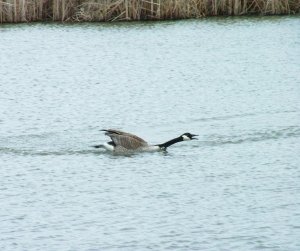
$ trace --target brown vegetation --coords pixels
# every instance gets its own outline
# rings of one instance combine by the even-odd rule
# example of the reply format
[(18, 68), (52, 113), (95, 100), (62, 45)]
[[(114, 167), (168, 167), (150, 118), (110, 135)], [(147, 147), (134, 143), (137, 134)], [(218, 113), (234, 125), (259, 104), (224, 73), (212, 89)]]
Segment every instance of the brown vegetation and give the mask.
[(172, 19), (197, 18), (206, 16), (229, 15), (242, 15), (257, 14), (261, 15), (282, 14), (294, 14), (300, 12), (300, 0), (0, 0), (0, 22), (24, 22), (50, 20), (59, 21), (109, 21), (132, 20), (155, 20)]

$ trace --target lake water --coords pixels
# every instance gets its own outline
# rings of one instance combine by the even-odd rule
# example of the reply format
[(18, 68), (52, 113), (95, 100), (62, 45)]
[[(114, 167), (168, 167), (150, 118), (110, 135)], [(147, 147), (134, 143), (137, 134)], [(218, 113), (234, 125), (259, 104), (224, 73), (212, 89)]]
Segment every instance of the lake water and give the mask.
[[(94, 23), (72, 24), (38, 24), (0, 25), (0, 250), (267, 250), (300, 250), (300, 27), (299, 17), (219, 18), (182, 21), (119, 23), (111, 24)], [(147, 153), (128, 156), (114, 155), (89, 147), (106, 141), (101, 128), (115, 128), (134, 133), (153, 143), (161, 143), (187, 132), (199, 134), (199, 140), (179, 143), (169, 148), (167, 153)]]

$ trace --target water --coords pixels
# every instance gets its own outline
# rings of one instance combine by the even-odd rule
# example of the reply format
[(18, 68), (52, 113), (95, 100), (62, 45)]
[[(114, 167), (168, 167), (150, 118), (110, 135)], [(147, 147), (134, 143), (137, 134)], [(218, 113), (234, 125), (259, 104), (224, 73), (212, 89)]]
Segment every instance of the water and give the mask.
[[(215, 18), (185, 21), (103, 24), (29, 24), (0, 26), (0, 178), (0, 250), (250, 250), (300, 250), (300, 140), (300, 63), (300, 17), (268, 17), (264, 18)], [(161, 143), (185, 132), (199, 134), (199, 140), (174, 145), (167, 153), (138, 154), (130, 156), (112, 155), (89, 146), (107, 141), (100, 128), (117, 128), (137, 134), (152, 143)]]

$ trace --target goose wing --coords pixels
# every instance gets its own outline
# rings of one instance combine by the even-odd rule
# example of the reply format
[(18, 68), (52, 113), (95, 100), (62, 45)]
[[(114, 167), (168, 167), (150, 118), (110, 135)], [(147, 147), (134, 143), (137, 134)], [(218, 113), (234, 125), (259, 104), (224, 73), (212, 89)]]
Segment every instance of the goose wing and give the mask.
[(127, 149), (129, 149), (134, 150), (148, 145), (146, 141), (145, 141), (141, 138), (133, 134), (127, 133), (122, 131), (111, 129), (103, 129), (105, 130), (101, 130), (106, 132), (105, 135), (109, 136), (115, 144), (117, 146), (121, 146)]

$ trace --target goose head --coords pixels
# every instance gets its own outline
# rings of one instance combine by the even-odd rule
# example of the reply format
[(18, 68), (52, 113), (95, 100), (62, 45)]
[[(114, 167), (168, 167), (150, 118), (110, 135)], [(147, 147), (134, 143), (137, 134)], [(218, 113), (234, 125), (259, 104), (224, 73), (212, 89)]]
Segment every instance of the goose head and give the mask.
[(199, 135), (189, 133), (185, 133), (180, 136), (181, 137), (183, 141), (192, 140), (198, 139), (194, 137), (198, 136)]

